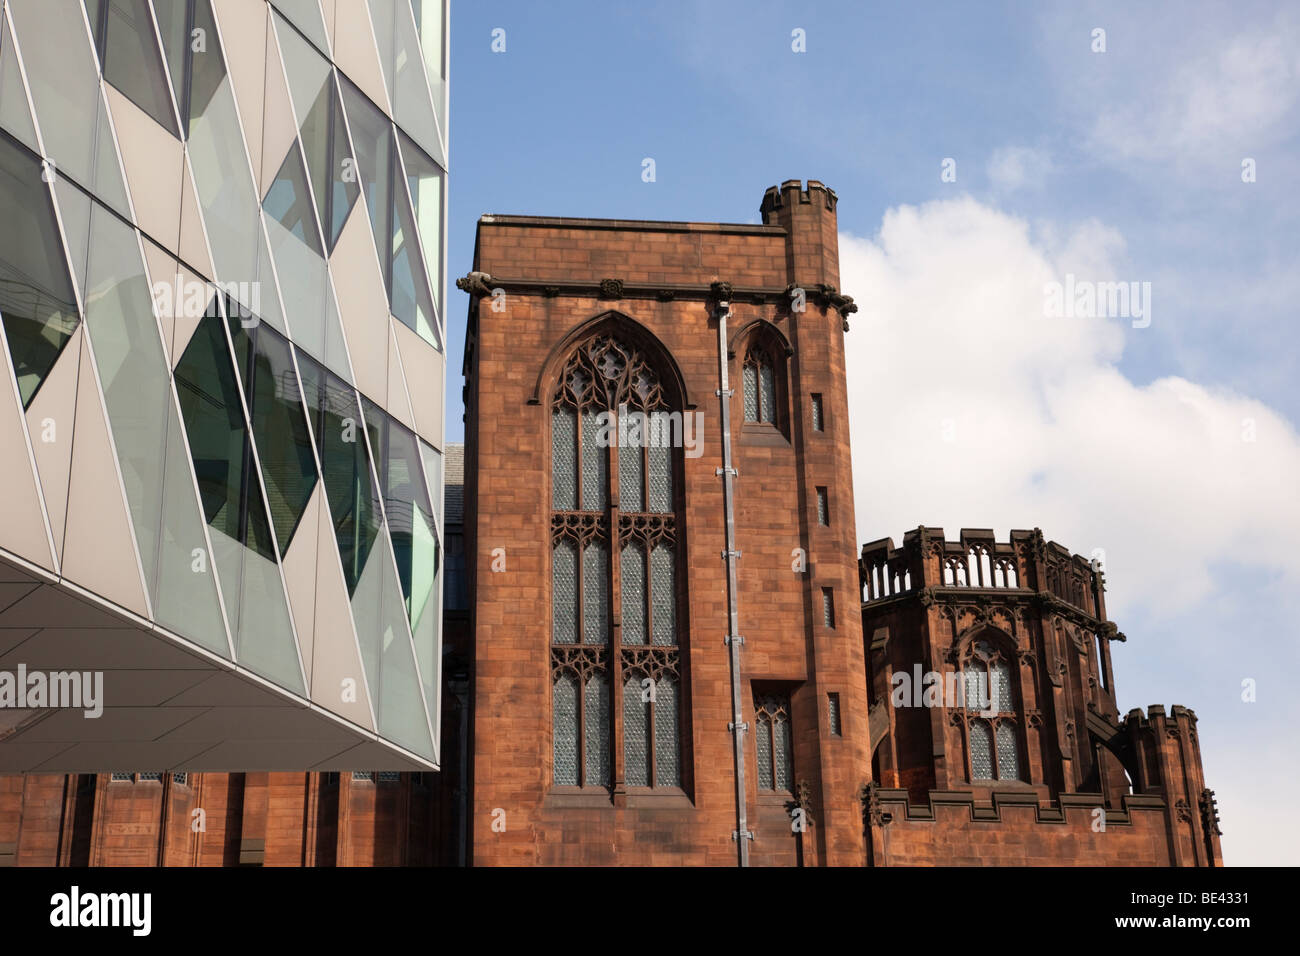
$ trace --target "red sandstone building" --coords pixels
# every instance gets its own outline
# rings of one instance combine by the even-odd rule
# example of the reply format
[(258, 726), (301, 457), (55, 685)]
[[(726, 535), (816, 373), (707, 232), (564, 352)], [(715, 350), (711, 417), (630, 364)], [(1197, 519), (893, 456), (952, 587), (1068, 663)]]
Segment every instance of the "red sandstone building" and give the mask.
[[(763, 196), (761, 225), (486, 216), (479, 221), (473, 272), (457, 284), (472, 295), (464, 365), (466, 418), (462, 544), (454, 516), (463, 511), (449, 459), (447, 612), (442, 774), (138, 774), (0, 779), (0, 864), (331, 865), (466, 863), (477, 865), (736, 865), (1083, 864), (1218, 865), (1220, 856), (1214, 799), (1203, 780), (1194, 713), (1179, 707), (1118, 715), (1109, 645), (1124, 638), (1106, 618), (1101, 571), (1035, 532), (963, 532), (956, 543), (928, 527), (856, 550), (843, 341), (855, 305), (839, 288), (835, 193), (817, 182), (788, 181)], [(988, 693), (925, 698), (930, 683)], [(204, 810), (206, 830), (194, 831), (194, 811)]]

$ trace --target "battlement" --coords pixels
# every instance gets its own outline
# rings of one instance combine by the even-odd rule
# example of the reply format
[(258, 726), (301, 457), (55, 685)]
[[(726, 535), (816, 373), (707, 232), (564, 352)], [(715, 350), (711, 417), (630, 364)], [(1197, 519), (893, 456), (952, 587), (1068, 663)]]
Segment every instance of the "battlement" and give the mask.
[(764, 224), (772, 223), (775, 212), (792, 204), (811, 204), (815, 202), (824, 203), (825, 209), (835, 212), (838, 198), (834, 190), (815, 180), (808, 180), (806, 186), (798, 179), (785, 180), (780, 186), (769, 187), (765, 192), (760, 207)]
[(901, 548), (895, 546), (892, 538), (878, 539), (862, 546), (859, 569), (864, 604), (905, 594), (918, 588), (1007, 590), (1048, 593), (1091, 616), (1104, 620), (1104, 576), (1100, 564), (1075, 553), (1054, 541), (1046, 541), (1040, 529), (1010, 531), (1007, 541), (998, 541), (993, 529), (963, 528), (955, 541), (947, 540), (943, 528), (922, 526), (905, 533)]

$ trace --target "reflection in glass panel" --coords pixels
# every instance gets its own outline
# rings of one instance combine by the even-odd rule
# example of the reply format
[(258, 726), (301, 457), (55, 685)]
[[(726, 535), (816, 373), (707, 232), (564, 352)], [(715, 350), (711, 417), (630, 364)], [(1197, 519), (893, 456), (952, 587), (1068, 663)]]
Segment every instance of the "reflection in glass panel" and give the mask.
[(553, 719), (553, 771), (554, 783), (559, 786), (579, 786), (578, 756), (579, 740), (578, 713), (578, 680), (572, 673), (564, 672), (556, 678), (553, 687), (552, 715)]
[(275, 0), (275, 6), (317, 46), (322, 50), (328, 50), (328, 42), (318, 0)]
[[(443, 24), (445, 0), (411, 0), (417, 31), (419, 35), (427, 72), (431, 85), (445, 77), (445, 70), (443, 48)], [(436, 84), (434, 90), (436, 104), (438, 91)]]
[(350, 83), (344, 80), (342, 84), (343, 102), (356, 154), (357, 170), (371, 221), (376, 246), (382, 266), (387, 272), (388, 252), (391, 235), (389, 219), (391, 213), (390, 194), (392, 168), (391, 153), (393, 149), (391, 123), (376, 106)]
[(588, 678), (584, 692), (584, 725), (585, 786), (608, 786), (610, 781), (610, 704), (607, 679), (603, 673), (595, 673)]
[(147, 0), (100, 0), (87, 4), (91, 29), (96, 37), (104, 78), (173, 135), (178, 135), (169, 87)]
[(42, 180), (40, 163), (0, 134), (0, 209), (4, 209), (4, 227), (0, 231), (0, 313), (24, 408), (28, 407), (79, 322), (72, 282), (66, 264), (48, 188)]
[(317, 476), (315, 460), (288, 343), (265, 325), (246, 330), (233, 317), (229, 323), (251, 419), (268, 498), (268, 505), (282, 557), (286, 553), (316, 484)]
[(239, 388), (222, 325), (214, 305), (200, 323), (175, 369), (174, 375), (204, 513), (210, 527), (215, 560), (222, 584), (222, 593), (235, 641), (237, 661), (254, 671), (300, 693), (305, 689), (269, 522), (257, 473), (257, 466), (241, 406)]
[(312, 211), (311, 195), (308, 189), (306, 173), (298, 149), (292, 146), (267, 192), (263, 205), (268, 214), (274, 217), (292, 234), (321, 256), (322, 252), (316, 221)]
[(634, 672), (626, 679), (623, 690), (623, 730), (626, 785), (640, 787), (650, 787), (649, 714), (649, 703), (643, 700), (642, 687), (642, 673)]
[[(158, 623), (229, 659), (230, 649), (218, 599), (214, 560), (195, 565), (195, 554), (209, 554), (191, 476), (189, 450), (176, 408), (168, 401), (162, 532), (159, 560), (159, 578), (154, 604), (154, 616)], [(238, 588), (238, 579), (224, 583), (229, 587)]]
[(135, 232), (98, 203), (91, 204), (86, 305), (86, 324), (93, 348), (146, 580), (152, 588), (156, 582), (163, 485), (163, 467), (169, 398), (168, 367)]
[(363, 433), (364, 425), (354, 390), (300, 352), (297, 356), (310, 419), (322, 464), (324, 484), (349, 593), (354, 595), (382, 523), (380, 508)]
[[(154, 0), (154, 11), (176, 102), (179, 108), (183, 121), (188, 129), (188, 119), (185, 105), (186, 75), (190, 32), (191, 28), (188, 22), (189, 4), (184, 0)], [(96, 5), (104, 0), (94, 0)]]
[(580, 642), (577, 632), (578, 624), (578, 603), (577, 546), (571, 539), (561, 538), (553, 547), (553, 643), (568, 644)]
[(678, 727), (678, 687), (676, 679), (669, 674), (663, 674), (656, 683), (656, 692), (653, 707), (654, 715), (655, 787), (675, 787), (681, 785), (680, 772), (680, 739)]
[(442, 198), (444, 174), (437, 164), (415, 145), (403, 133), (400, 137), (400, 144), (423, 253), (426, 273), (432, 284), (436, 309), (442, 305), (437, 300), (442, 270), (441, 258), (442, 240)]
[(10, 0), (8, 8), (12, 17), (35, 112), (46, 152), (61, 175), (69, 176), (125, 216), (129, 214), (121, 172), (118, 163), (83, 10), (69, 0), (65, 0), (61, 14), (52, 17), (48, 0)]
[(39, 151), (24, 84), (19, 69), (17, 56), (7, 23), (0, 16), (0, 127), (11, 133), (21, 142), (35, 152)]
[(393, 154), (392, 227), (389, 283), (392, 314), (436, 348), (441, 349), (441, 336), (433, 303), (429, 276), (420, 248), (415, 217), (403, 183), (397, 157)]
[(988, 721), (981, 719), (969, 720), (968, 730), (972, 775), (972, 780), (993, 780), (992, 736)]
[(372, 23), (386, 79), (394, 117), (401, 128), (409, 132), (418, 144), (431, 154), (440, 155), (431, 96), (422, 53), (410, 3), (405, 0), (369, 0)]
[(674, 553), (671, 547), (661, 542), (652, 549), (651, 558), (653, 642), (657, 645), (673, 645), (677, 644), (676, 631)]
[(641, 543), (633, 541), (623, 545), (621, 559), (621, 620), (622, 640), (624, 644), (639, 645), (648, 643), (646, 633), (646, 598), (645, 550)]
[(381, 525), (353, 596), (352, 607), (363, 662), (378, 715), (380, 732), (418, 754), (432, 755), (430, 723), (426, 715), (410, 633), (386, 529)]
[[(236, 112), (230, 80), (225, 74), (213, 31), (205, 53), (193, 53), (192, 80), (189, 93), (189, 158), (216, 273), (224, 282), (261, 282), (262, 317), (268, 318), (279, 312), (272, 277), (262, 265), (262, 240), (258, 200)], [(215, 83), (211, 90), (205, 85)]]
[(999, 722), (996, 731), (998, 778), (1002, 780), (1016, 780), (1020, 778), (1018, 751), (1015, 728), (1014, 724), (1004, 720)]
[(363, 405), (371, 437), (372, 449), (380, 470), (380, 483), (384, 490), (384, 504), (406, 605), (412, 624), (417, 619), (430, 595), (438, 569), (438, 553), (431, 506), (414, 433), (395, 421), (370, 400), (363, 398)]
[(252, 459), (235, 374), (215, 304), (196, 329), (174, 372), (205, 517), (210, 526), (268, 559), (274, 559), (274, 548), (258, 482), (250, 473)]

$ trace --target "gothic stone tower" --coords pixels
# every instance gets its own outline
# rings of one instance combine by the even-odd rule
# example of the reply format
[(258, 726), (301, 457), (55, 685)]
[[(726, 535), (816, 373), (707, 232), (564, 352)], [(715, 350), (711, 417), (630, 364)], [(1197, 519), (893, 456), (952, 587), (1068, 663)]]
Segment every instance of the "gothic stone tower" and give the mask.
[(885, 538), (862, 547), (863, 627), (868, 646), (872, 775), (865, 797), (872, 863), (879, 865), (1087, 865), (1214, 866), (1222, 862), (1214, 794), (1206, 788), (1194, 712), (1184, 707), (1136, 709), (1121, 717), (1117, 706), (1111, 644), (1126, 638), (1107, 617), (1103, 571), (1035, 531), (1014, 531), (1002, 542), (988, 529), (962, 529), (956, 541), (946, 541), (942, 528), (921, 527), (905, 534), (901, 549)]
[[(861, 865), (866, 854), (859, 795), (868, 773), (865, 667), (858, 603), (844, 352), (851, 299), (839, 293), (835, 193), (818, 182), (792, 180), (765, 192), (761, 225), (487, 216), (479, 220), (474, 271), (457, 284), (472, 295), (466, 351), (466, 530), (473, 636), (471, 858), (475, 864), (736, 864), (744, 850), (752, 864)], [(604, 414), (686, 423), (668, 447), (602, 433)], [(739, 724), (744, 788), (737, 786), (734, 722)], [(720, 337), (730, 389), (720, 400)], [(734, 473), (724, 473), (724, 421)], [(735, 539), (728, 545), (728, 477)]]

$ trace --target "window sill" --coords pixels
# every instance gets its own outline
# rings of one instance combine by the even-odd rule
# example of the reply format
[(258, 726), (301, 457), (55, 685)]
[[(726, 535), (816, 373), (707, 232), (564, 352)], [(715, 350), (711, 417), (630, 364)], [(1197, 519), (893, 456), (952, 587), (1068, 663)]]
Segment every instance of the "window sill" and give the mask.
[(630, 809), (694, 809), (693, 801), (685, 791), (677, 787), (670, 788), (666, 787), (657, 789), (645, 788), (630, 788), (626, 795), (626, 806)]
[(611, 793), (606, 787), (556, 787), (546, 794), (543, 803), (543, 808), (604, 808), (613, 806)]
[(756, 803), (760, 806), (776, 806), (784, 808), (796, 801), (793, 792), (781, 790), (772, 791), (758, 790), (756, 797)]
[(792, 447), (782, 431), (773, 424), (767, 423), (744, 422), (740, 431), (740, 440), (743, 444), (772, 447)]

